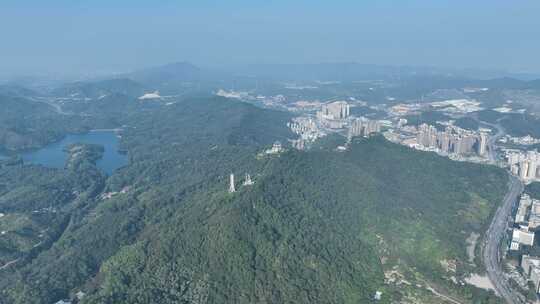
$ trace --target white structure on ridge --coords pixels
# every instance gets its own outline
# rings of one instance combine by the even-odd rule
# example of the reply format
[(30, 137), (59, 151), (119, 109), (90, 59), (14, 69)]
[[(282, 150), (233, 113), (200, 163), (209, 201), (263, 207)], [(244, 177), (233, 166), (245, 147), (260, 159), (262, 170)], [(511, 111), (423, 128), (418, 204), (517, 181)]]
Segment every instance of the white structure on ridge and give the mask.
[(245, 175), (245, 181), (244, 179), (243, 185), (246, 186), (253, 185), (254, 183), (251, 179), (250, 175), (248, 174)]
[(277, 154), (283, 152), (284, 150), (280, 142), (278, 141), (276, 141), (272, 146), (272, 148), (265, 151), (266, 154)]
[(230, 179), (229, 192), (232, 193), (236, 192), (235, 187), (234, 176), (235, 175), (231, 173), (230, 175)]

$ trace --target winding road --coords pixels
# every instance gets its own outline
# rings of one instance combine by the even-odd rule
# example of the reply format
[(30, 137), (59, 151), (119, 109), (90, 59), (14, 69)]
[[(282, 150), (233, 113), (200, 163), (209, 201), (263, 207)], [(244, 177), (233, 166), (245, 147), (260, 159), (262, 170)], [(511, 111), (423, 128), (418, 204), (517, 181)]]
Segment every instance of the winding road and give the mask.
[(4, 265), (0, 267), (0, 271), (1, 270), (8, 268), (11, 265), (17, 262), (20, 259), (16, 259), (11, 261), (10, 261), (4, 264)]

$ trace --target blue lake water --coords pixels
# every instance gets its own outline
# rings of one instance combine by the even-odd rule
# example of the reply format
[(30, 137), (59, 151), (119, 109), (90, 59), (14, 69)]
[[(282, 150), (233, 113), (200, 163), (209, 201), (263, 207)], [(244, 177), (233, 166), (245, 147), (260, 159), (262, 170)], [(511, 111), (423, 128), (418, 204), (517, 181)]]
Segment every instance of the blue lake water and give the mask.
[(48, 167), (59, 168), (64, 168), (67, 158), (67, 154), (63, 149), (69, 145), (75, 143), (98, 144), (104, 146), (104, 153), (102, 158), (97, 161), (97, 166), (102, 170), (108, 174), (112, 174), (114, 170), (127, 164), (127, 156), (118, 151), (118, 144), (119, 140), (115, 132), (111, 131), (95, 131), (84, 134), (68, 135), (62, 140), (58, 142), (50, 144), (40, 149), (31, 151), (23, 152), (21, 155), (25, 163), (40, 164)]

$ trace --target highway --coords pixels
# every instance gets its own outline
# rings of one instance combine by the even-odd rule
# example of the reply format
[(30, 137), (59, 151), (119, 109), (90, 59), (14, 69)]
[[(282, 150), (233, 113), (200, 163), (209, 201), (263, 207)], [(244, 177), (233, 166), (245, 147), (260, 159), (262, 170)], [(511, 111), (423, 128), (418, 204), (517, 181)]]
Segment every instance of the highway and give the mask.
[(481, 122), (496, 129), (497, 133), (494, 135), (490, 136), (490, 137), (487, 144), (488, 146), (488, 151), (490, 160), (494, 163), (496, 162), (496, 148), (495, 143), (506, 133), (500, 124), (492, 124), (484, 122)]
[(507, 228), (508, 217), (511, 213), (513, 205), (523, 190), (523, 185), (515, 176), (510, 176), (509, 189), (503, 201), (503, 204), (498, 208), (486, 233), (486, 237), (484, 241), (484, 246), (482, 251), (484, 264), (489, 278), (495, 288), (497, 294), (504, 298), (507, 303), (512, 304), (517, 304), (524, 303), (516, 293), (514, 293), (504, 276), (500, 262), (500, 245)]
[[(517, 304), (526, 303), (522, 300), (522, 296), (515, 293), (510, 286), (504, 275), (500, 261), (500, 248), (501, 242), (506, 232), (508, 222), (508, 218), (511, 214), (513, 205), (517, 200), (519, 196), (523, 191), (524, 185), (519, 179), (509, 174), (510, 178), (508, 191), (505, 196), (502, 204), (497, 210), (488, 229), (483, 243), (482, 254), (483, 260), (488, 276), (494, 287), (497, 294), (503, 298), (508, 304)], [(496, 141), (504, 135), (504, 129), (498, 124), (493, 124), (481, 122), (497, 129), (497, 133), (489, 138), (488, 145), (489, 155), (491, 162), (496, 163)]]

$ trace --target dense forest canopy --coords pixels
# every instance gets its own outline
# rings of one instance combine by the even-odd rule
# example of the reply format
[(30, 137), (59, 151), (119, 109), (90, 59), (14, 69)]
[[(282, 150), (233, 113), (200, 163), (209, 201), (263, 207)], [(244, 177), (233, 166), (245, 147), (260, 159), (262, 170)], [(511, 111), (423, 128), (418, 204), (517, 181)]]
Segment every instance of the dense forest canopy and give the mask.
[[(285, 125), (291, 117), (289, 113), (259, 109), (251, 105), (222, 98), (192, 98), (161, 106), (138, 105), (115, 119), (123, 126), (121, 146), (128, 154), (130, 163), (107, 178), (96, 169), (95, 162), (101, 152), (99, 146), (77, 145), (66, 148), (69, 153), (80, 152), (61, 170), (17, 163), (0, 168), (0, 207), (10, 216), (25, 218), (29, 226), (37, 232), (50, 226), (44, 246), (31, 247), (40, 240), (30, 236), (17, 246), (2, 244), (1, 261), (17, 260), (16, 267), (1, 270), (0, 287), (3, 303), (51, 303), (60, 299), (72, 298), (78, 290), (86, 293), (81, 303), (243, 303), (266, 302), (295, 303), (363, 303), (372, 301), (376, 291), (383, 292), (382, 303), (389, 303), (408, 296), (412, 289), (388, 284), (388, 274), (393, 271), (414, 282), (429, 282), (460, 298), (471, 300), (493, 300), (493, 294), (470, 286), (457, 288), (450, 278), (479, 270), (479, 265), (469, 263), (464, 244), (470, 233), (483, 231), (504, 194), (507, 177), (504, 171), (493, 167), (454, 162), (431, 153), (418, 152), (388, 142), (382, 137), (354, 139), (348, 152), (336, 152), (333, 145), (343, 139), (336, 137), (307, 152), (289, 149), (278, 155), (260, 156), (261, 152), (278, 139), (285, 145), (292, 135)], [(28, 215), (42, 202), (43, 208), (55, 207), (55, 213), (44, 213), (50, 220)], [(239, 178), (237, 193), (227, 193), (228, 177), (231, 172)], [(254, 178), (255, 185), (241, 186), (241, 177), (248, 172)], [(428, 303), (438, 300), (428, 291), (414, 293)], [(443, 266), (450, 262), (456, 265), (456, 270)]]

